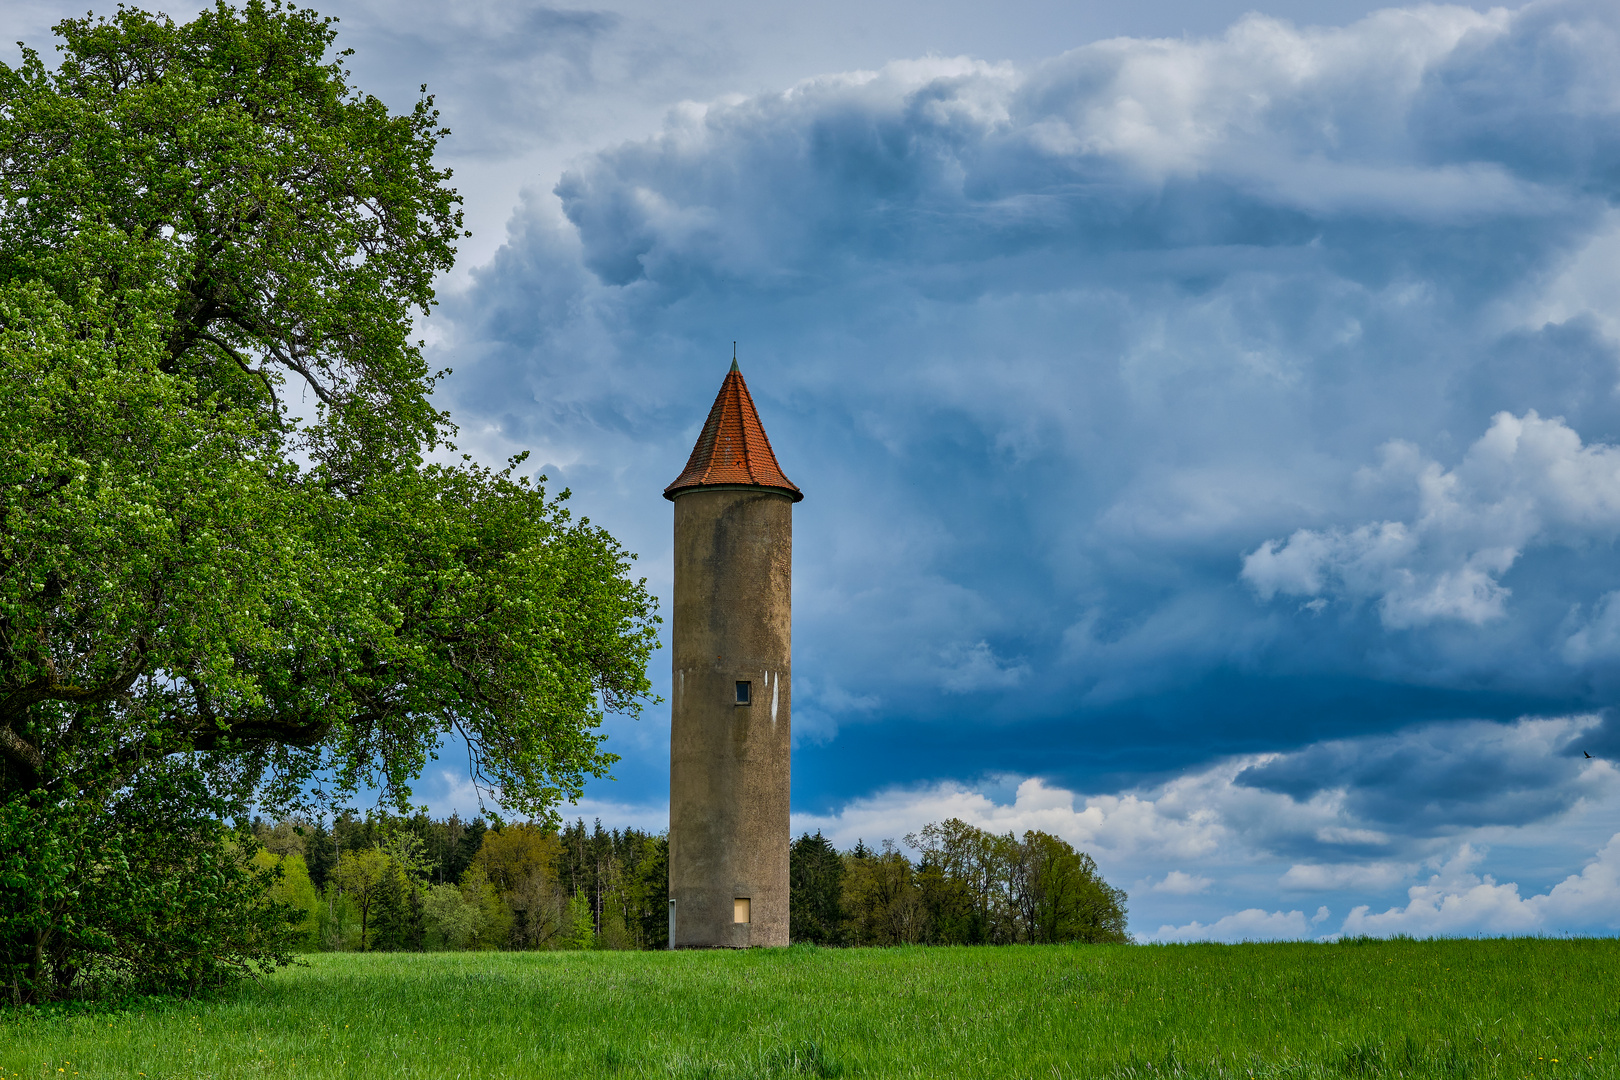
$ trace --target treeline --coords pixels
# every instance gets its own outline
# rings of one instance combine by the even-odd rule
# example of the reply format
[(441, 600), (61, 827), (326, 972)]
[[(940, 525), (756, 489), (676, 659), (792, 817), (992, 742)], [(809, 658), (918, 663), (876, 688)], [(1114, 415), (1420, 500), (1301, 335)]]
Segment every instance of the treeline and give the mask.
[(649, 949), (667, 945), (667, 839), (635, 829), (609, 830), (579, 820), (559, 832), (532, 824), (488, 825), (482, 818), (433, 820), (425, 814), (406, 817), (344, 813), (331, 822), (253, 821), (253, 833), (263, 848), (254, 857), (261, 866), (279, 866), (282, 874), (271, 895), (303, 912), (299, 928), (302, 948), (315, 951), (409, 951), (455, 949)]
[(791, 846), (790, 936), (793, 941), (831, 945), (1093, 943), (1128, 942), (1126, 893), (1105, 883), (1091, 857), (1051, 834), (1028, 830), (1021, 840), (1010, 833), (998, 835), (953, 819), (929, 825), (904, 839), (921, 856), (915, 864), (890, 840), (873, 850), (860, 841), (852, 851), (838, 852), (820, 833), (801, 835)]
[[(330, 823), (253, 821), (258, 866), (281, 870), (272, 896), (300, 911), (301, 948), (317, 951), (380, 951), (466, 949), (661, 949), (667, 946), (668, 850), (667, 836), (576, 821), (559, 832), (532, 824), (490, 825), (484, 821), (344, 813)], [(952, 818), (904, 838), (921, 856), (914, 862), (892, 841), (840, 852), (818, 832), (791, 842), (790, 939), (834, 947), (906, 944), (1004, 944), (1126, 941), (1126, 893), (1105, 883), (1092, 859), (1057, 837), (1041, 832), (994, 834)]]

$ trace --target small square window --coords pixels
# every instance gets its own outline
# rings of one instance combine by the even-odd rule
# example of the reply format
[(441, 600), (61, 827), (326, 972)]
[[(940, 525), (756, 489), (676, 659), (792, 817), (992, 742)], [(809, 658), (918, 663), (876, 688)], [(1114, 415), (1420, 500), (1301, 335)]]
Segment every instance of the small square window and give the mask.
[(735, 702), (738, 705), (747, 705), (751, 704), (751, 682), (745, 681), (737, 681), (735, 685), (736, 689), (735, 691), (736, 695)]
[(746, 924), (750, 922), (750, 898), (734, 898), (734, 924)]

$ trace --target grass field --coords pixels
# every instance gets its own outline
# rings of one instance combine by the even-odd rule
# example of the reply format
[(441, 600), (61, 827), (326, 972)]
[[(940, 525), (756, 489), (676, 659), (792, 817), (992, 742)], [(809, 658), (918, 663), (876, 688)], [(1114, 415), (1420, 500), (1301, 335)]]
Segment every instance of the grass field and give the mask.
[(215, 998), (123, 1015), (44, 1018), (0, 1014), (0, 1069), (5, 1077), (717, 1077), (840, 1076), (1620, 1077), (1620, 940), (1520, 940), (1144, 947), (1110, 946), (650, 953), (330, 954)]

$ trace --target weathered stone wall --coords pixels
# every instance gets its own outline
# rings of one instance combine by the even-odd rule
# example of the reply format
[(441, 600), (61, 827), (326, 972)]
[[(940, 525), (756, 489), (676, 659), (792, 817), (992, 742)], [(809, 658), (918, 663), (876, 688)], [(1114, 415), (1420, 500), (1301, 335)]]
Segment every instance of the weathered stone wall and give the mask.
[[(756, 487), (712, 487), (687, 490), (674, 498), (674, 600), (672, 618), (670, 889), (676, 902), (674, 947), (788, 945), (792, 502), (787, 495)], [(734, 900), (750, 899), (750, 922), (734, 924)], [(752, 704), (736, 705), (736, 682), (752, 683)]]

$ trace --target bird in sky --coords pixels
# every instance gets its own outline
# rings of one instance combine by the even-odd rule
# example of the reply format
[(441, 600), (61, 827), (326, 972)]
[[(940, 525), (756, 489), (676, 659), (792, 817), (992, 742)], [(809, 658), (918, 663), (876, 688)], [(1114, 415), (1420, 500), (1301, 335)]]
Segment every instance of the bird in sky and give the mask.
[(1583, 753), (1586, 758), (1590, 759), (1591, 757), (1590, 753), (1583, 750)]

